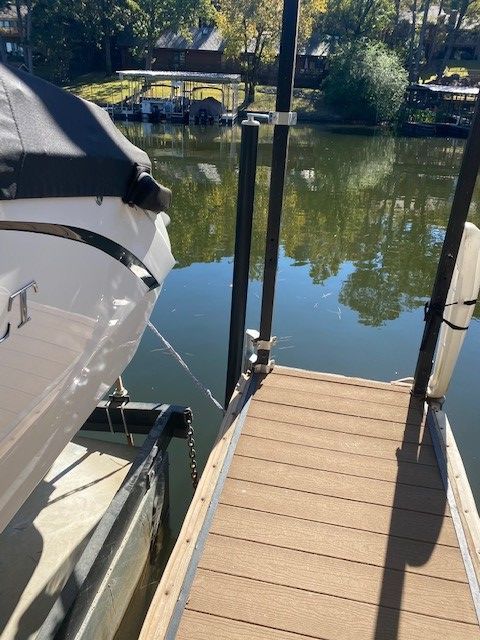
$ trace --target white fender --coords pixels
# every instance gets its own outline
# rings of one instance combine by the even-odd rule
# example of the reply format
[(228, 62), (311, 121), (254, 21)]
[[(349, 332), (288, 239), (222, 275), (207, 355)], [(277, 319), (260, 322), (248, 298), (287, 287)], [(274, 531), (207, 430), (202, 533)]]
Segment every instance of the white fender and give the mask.
[[(480, 230), (472, 223), (466, 222), (462, 239), (447, 299), (447, 305), (444, 311), (443, 318), (454, 325), (460, 327), (468, 327), (472, 317), (475, 305), (464, 303), (477, 299), (480, 287)], [(428, 384), (427, 395), (431, 398), (441, 398), (445, 395), (467, 331), (455, 329), (443, 322), (440, 330), (438, 343), (433, 370)]]

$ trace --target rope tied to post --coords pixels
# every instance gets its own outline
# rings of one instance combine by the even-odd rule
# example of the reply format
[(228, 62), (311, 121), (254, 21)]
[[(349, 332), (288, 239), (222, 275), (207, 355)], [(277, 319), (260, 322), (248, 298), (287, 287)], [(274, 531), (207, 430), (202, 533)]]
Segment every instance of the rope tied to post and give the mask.
[(195, 384), (200, 390), (213, 404), (219, 410), (224, 413), (223, 407), (213, 395), (210, 389), (203, 384), (193, 373), (180, 355), (151, 322), (148, 320), (147, 325), (152, 332), (158, 337), (168, 352), (188, 374)]
[(472, 300), (461, 301), (457, 301), (450, 303), (446, 303), (443, 307), (440, 305), (432, 305), (430, 301), (426, 302), (424, 306), (424, 319), (425, 323), (428, 320), (429, 316), (434, 314), (441, 317), (441, 321), (454, 330), (462, 331), (466, 331), (469, 327), (463, 327), (455, 324), (444, 318), (443, 313), (445, 308), (450, 306), (459, 305), (471, 306), (476, 304), (477, 298)]

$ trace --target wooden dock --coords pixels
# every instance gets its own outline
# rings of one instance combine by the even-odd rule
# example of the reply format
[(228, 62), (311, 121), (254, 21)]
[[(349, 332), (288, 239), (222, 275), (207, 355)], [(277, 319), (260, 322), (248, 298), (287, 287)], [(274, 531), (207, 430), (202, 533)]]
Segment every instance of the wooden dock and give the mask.
[(410, 387), (278, 367), (270, 375), (243, 381), (230, 406), (171, 557), (144, 624), (140, 640), (306, 640), (310, 638), (326, 640), (468, 640), (480, 638), (478, 614), (478, 516), (448, 424), (431, 411), (426, 424), (424, 403), (410, 397)]

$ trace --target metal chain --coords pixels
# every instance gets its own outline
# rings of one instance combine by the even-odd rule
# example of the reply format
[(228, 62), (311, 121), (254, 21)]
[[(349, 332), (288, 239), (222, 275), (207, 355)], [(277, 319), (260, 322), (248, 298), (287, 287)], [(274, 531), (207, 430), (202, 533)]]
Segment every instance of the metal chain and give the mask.
[(192, 423), (192, 418), (191, 414), (186, 416), (186, 422), (188, 426), (187, 437), (187, 441), (188, 453), (190, 461), (189, 466), (193, 489), (195, 490), (198, 484), (198, 472), (196, 459), (196, 455), (194, 435), (194, 429)]

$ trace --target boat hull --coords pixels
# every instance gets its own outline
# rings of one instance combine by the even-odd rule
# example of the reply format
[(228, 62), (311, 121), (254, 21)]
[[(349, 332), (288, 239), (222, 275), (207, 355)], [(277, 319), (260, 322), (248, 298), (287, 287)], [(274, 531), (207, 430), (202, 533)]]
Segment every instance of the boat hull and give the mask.
[[(124, 204), (119, 198), (59, 198), (15, 201), (0, 204), (0, 336), (7, 336), (0, 344), (0, 531), (5, 526), (44, 475), (57, 456), (86, 420), (97, 403), (129, 363), (135, 352), (165, 277), (174, 263), (163, 218)], [(30, 283), (25, 299), (30, 320), (22, 324), (21, 295), (14, 294)]]

